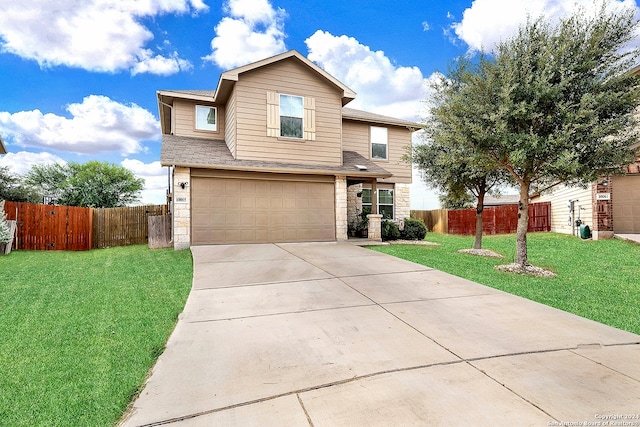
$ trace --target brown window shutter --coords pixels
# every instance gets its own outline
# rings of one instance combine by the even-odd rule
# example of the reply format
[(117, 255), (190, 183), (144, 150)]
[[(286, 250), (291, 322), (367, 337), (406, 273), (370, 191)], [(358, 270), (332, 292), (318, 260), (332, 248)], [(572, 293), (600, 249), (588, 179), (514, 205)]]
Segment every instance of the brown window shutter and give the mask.
[(279, 94), (275, 92), (267, 92), (267, 137), (280, 137), (279, 114)]
[(311, 97), (304, 97), (304, 139), (307, 140), (312, 140), (312, 141), (316, 139), (316, 122), (315, 118), (316, 114), (315, 107), (315, 98)]

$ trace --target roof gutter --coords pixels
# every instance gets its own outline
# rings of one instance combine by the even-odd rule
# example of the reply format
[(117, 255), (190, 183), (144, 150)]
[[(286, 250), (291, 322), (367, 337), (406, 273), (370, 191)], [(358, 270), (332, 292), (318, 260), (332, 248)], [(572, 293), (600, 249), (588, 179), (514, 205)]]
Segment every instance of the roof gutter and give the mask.
[(393, 175), (390, 173), (382, 173), (362, 172), (355, 170), (352, 172), (345, 170), (313, 169), (295, 168), (286, 169), (275, 167), (263, 167), (221, 164), (221, 165), (191, 163), (172, 164), (174, 163), (161, 163), (162, 166), (167, 166), (204, 169), (214, 169), (231, 171), (254, 172), (289, 174), (308, 175), (325, 175), (344, 176), (368, 178), (388, 178)]

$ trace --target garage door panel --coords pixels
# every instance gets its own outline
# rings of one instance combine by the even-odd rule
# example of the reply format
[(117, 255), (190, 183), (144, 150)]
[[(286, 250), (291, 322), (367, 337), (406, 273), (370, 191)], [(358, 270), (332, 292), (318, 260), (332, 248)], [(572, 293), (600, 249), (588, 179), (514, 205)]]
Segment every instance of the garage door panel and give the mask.
[(282, 198), (274, 198), (269, 201), (269, 208), (272, 212), (276, 210), (280, 210), (283, 209), (284, 204)]
[(613, 208), (613, 216), (614, 232), (619, 234), (632, 233), (640, 233), (640, 176), (636, 175), (627, 175), (629, 176), (614, 177), (612, 181), (613, 185), (613, 194), (612, 198)]
[(268, 224), (269, 228), (283, 228), (285, 225), (285, 219), (283, 214), (279, 213), (272, 213), (268, 218)]
[(335, 241), (334, 182), (311, 182), (220, 178), (192, 177), (192, 236), (193, 244), (286, 242), (305, 241)]
[(305, 198), (300, 198), (296, 200), (296, 209), (300, 210), (301, 209), (307, 210), (311, 208), (310, 203), (309, 205), (309, 200)]

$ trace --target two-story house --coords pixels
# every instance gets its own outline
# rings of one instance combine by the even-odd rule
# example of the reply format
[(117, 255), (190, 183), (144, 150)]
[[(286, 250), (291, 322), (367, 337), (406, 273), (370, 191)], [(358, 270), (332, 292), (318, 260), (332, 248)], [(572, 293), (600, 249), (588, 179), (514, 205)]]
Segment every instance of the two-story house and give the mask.
[(409, 215), (409, 186), (411, 182), (411, 165), (401, 160), (414, 132), (420, 124), (344, 107), (357, 96), (352, 90), (296, 51), (289, 51), (278, 55), (222, 73), (216, 90), (163, 90), (157, 92), (162, 132), (161, 164), (172, 169), (172, 189), (173, 239), (176, 250), (203, 244), (332, 241), (347, 239), (348, 215), (354, 216), (363, 209), (400, 222)]

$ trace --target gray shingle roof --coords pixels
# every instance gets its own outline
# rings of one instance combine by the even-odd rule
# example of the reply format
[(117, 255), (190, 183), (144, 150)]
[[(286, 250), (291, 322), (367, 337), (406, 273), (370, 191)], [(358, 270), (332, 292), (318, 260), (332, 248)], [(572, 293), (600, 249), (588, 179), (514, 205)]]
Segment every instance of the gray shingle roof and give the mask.
[[(212, 140), (171, 135), (163, 135), (161, 154), (161, 165), (166, 166), (178, 166), (200, 168), (231, 170), (243, 170), (267, 172), (301, 173), (320, 174), (342, 174), (354, 177), (389, 177), (393, 174), (356, 152), (350, 151), (343, 151), (343, 166), (310, 165), (279, 162), (248, 160), (238, 160), (234, 159), (224, 140)], [(364, 166), (367, 170), (361, 170), (355, 165)]]
[(422, 124), (373, 113), (346, 107), (342, 107), (342, 115), (343, 119), (347, 119), (359, 121), (392, 125), (405, 126), (415, 128), (423, 128)]

